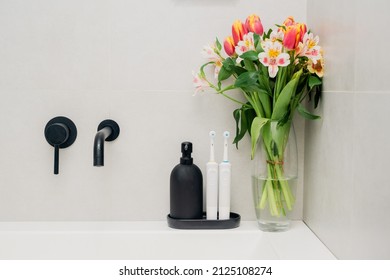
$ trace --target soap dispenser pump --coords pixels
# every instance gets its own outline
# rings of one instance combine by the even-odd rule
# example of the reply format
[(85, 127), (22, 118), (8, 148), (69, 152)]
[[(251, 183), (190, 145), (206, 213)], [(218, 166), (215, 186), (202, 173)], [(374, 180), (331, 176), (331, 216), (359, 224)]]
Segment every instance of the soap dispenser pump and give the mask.
[(177, 219), (202, 219), (203, 215), (203, 179), (201, 171), (193, 162), (193, 158), (191, 157), (192, 149), (192, 142), (182, 142), (181, 147), (182, 156), (180, 159), (180, 164), (176, 165), (172, 171), (170, 177), (170, 217)]

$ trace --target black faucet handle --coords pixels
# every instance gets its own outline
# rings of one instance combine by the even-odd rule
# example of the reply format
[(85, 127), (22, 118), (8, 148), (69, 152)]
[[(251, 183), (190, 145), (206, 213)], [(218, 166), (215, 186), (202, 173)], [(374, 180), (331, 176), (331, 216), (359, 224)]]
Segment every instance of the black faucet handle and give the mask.
[(48, 143), (54, 147), (54, 174), (59, 174), (59, 149), (68, 147), (73, 144), (77, 136), (77, 129), (74, 123), (69, 119), (65, 117), (60, 116), (52, 119), (47, 124), (44, 131), (45, 137)]

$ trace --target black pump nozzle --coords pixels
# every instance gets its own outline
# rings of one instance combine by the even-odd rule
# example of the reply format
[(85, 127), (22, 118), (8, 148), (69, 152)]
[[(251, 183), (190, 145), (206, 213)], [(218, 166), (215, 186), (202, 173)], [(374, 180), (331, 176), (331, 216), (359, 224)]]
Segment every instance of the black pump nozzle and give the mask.
[(189, 165), (193, 164), (193, 158), (191, 157), (192, 149), (192, 143), (190, 142), (183, 142), (181, 146), (182, 157), (180, 159), (180, 163), (182, 164)]

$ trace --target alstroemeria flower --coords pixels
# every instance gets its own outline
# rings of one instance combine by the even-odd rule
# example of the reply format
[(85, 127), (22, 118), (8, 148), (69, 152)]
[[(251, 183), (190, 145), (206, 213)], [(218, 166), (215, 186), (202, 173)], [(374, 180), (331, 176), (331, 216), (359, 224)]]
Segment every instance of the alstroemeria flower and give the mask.
[[(237, 43), (239, 44), (235, 47), (235, 51), (237, 54), (239, 56), (248, 51), (251, 50), (255, 50), (253, 33), (251, 31), (243, 36), (243, 40)], [(237, 59), (237, 63), (239, 63), (242, 59), (239, 57)]]
[(269, 77), (274, 78), (277, 74), (279, 66), (286, 66), (290, 64), (290, 58), (289, 54), (285, 53), (282, 52), (283, 48), (282, 44), (280, 42), (276, 41), (274, 42), (270, 41), (266, 41), (263, 46), (264, 52), (259, 53), (258, 57), (260, 61), (264, 66), (268, 67)]
[(215, 78), (217, 78), (219, 73), (222, 66), (222, 60), (221, 56), (217, 53), (216, 48), (214, 45), (212, 46), (205, 46), (203, 49), (202, 53), (209, 61), (214, 63), (215, 66), (214, 73)]
[(195, 73), (194, 71), (192, 72), (193, 78), (193, 84), (195, 88), (195, 92), (194, 95), (198, 93), (198, 92), (202, 92), (206, 89), (211, 87), (210, 86), (208, 82), (201, 74), (202, 73)]
[(214, 77), (216, 80), (218, 77), (218, 76), (223, 64), (222, 65), (222, 60), (217, 61), (215, 62)]
[(245, 26), (248, 32), (252, 32), (257, 34), (262, 35), (264, 31), (263, 26), (260, 19), (256, 14), (251, 14), (253, 15), (248, 16), (245, 23)]
[(313, 33), (306, 33), (303, 38), (303, 42), (301, 45), (302, 50), (300, 50), (300, 56), (307, 56), (315, 65), (317, 62), (317, 60), (321, 59), (321, 48), (322, 47), (318, 46), (319, 41), (319, 37), (317, 36), (314, 37)]
[(229, 56), (233, 56), (235, 53), (235, 46), (234, 41), (232, 36), (230, 36), (226, 38), (224, 42), (224, 49), (227, 55)]
[(315, 73), (318, 77), (322, 78), (324, 74), (324, 60), (322, 55), (322, 51), (320, 51), (320, 59), (318, 59), (315, 63), (311, 60), (308, 61), (307, 68), (310, 73)]
[(237, 45), (239, 41), (243, 40), (243, 36), (247, 33), (248, 33), (246, 29), (244, 24), (239, 20), (237, 20), (233, 23), (232, 28), (232, 37), (233, 35), (234, 44)]
[(221, 60), (220, 56), (216, 53), (215, 48), (215, 46), (204, 46), (203, 50), (202, 51), (203, 56), (209, 60), (210, 61), (215, 62)]
[(276, 30), (273, 30), (270, 35), (269, 41), (270, 39), (273, 42), (277, 41), (281, 41), (282, 42), (284, 38), (284, 34), (283, 31), (279, 30), (275, 31)]

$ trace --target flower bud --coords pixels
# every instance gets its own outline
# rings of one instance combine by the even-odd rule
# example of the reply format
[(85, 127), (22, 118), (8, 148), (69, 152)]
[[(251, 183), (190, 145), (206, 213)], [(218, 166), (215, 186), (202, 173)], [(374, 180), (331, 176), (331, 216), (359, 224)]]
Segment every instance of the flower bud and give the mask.
[(232, 28), (232, 32), (234, 43), (236, 46), (239, 41), (242, 41), (243, 37), (247, 32), (247, 31), (244, 24), (241, 21), (237, 20), (233, 23)]
[(290, 17), (287, 17), (285, 21), (284, 21), (282, 25), (287, 27), (290, 26), (295, 25), (295, 21), (293, 17), (292, 16), (288, 16)]
[(232, 56), (235, 52), (235, 46), (234, 41), (232, 36), (230, 36), (226, 38), (224, 42), (224, 49), (225, 51), (228, 56)]
[(253, 14), (249, 16), (248, 16), (245, 23), (245, 26), (248, 32), (252, 32), (257, 34), (262, 35), (264, 31), (263, 26), (260, 19), (257, 15)]

